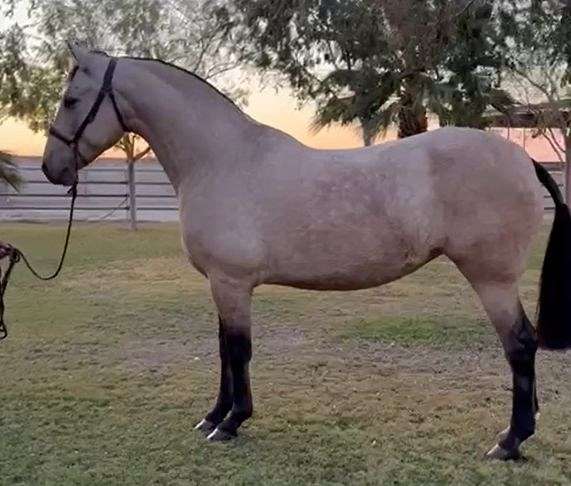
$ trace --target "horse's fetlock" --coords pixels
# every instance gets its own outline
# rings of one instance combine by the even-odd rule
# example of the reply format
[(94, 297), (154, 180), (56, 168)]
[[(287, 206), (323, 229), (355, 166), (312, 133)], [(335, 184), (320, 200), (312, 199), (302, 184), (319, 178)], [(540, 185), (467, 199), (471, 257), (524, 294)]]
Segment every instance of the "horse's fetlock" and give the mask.
[(205, 416), (205, 419), (217, 425), (218, 424), (223, 421), (225, 417), (232, 408), (232, 401), (228, 401), (230, 402), (225, 402), (217, 403), (214, 409)]
[(238, 421), (242, 422), (252, 417), (253, 413), (253, 410), (250, 406), (249, 408), (242, 410), (239, 411), (233, 414)]
[(522, 427), (524, 428), (515, 429), (514, 432), (518, 439), (522, 442), (526, 440), (535, 434), (535, 422), (532, 426)]

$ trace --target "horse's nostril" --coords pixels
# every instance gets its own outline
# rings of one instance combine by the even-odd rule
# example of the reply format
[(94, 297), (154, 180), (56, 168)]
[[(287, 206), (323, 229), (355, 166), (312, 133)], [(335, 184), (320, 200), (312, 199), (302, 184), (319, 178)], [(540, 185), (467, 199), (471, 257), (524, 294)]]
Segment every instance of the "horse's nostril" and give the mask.
[(47, 163), (42, 163), (42, 167), (41, 165), (42, 171), (49, 182), (53, 183), (55, 182), (53, 177), (51, 175), (47, 165), (45, 164)]

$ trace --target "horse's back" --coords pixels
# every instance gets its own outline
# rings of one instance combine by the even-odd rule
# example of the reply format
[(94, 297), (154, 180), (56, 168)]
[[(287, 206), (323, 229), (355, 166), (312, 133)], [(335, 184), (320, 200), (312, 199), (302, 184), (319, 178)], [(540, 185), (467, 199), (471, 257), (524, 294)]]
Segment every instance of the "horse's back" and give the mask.
[(274, 213), (283, 215), (268, 222), (276, 235), (270, 252), (274, 266), (274, 281), (309, 288), (358, 288), (382, 284), (412, 272), (439, 254), (445, 253), (456, 261), (468, 261), (476, 266), (484, 264), (483, 259), (498, 272), (521, 272), (529, 245), (541, 219), (542, 193), (529, 157), (518, 147), (495, 135), (472, 129), (445, 128), (407, 139), (361, 150), (320, 152), (319, 156), (330, 155), (330, 160), (304, 181), (309, 191), (285, 190)]

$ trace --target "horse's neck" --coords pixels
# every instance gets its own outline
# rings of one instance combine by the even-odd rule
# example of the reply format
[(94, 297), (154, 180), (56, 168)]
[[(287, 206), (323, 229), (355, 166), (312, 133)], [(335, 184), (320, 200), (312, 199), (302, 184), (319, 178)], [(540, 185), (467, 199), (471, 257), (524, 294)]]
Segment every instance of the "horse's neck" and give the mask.
[(234, 161), (237, 145), (247, 143), (245, 134), (251, 129), (254, 123), (225, 98), (203, 82), (188, 74), (166, 66), (148, 61), (128, 60), (125, 64), (115, 88), (126, 105), (127, 123), (132, 130), (147, 140), (178, 193), (181, 183), (190, 177), (208, 173)]

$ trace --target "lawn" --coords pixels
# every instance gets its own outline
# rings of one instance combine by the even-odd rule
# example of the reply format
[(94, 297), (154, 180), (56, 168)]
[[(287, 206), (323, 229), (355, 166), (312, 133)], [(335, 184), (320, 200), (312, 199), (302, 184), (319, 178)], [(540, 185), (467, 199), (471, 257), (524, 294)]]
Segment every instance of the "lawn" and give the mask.
[[(509, 420), (511, 376), (499, 344), (472, 290), (448, 260), (440, 258), (413, 275), (388, 286), (360, 292), (308, 292), (276, 287), (262, 287), (256, 293), (254, 312), (254, 357), (252, 368), (255, 415), (235, 442), (210, 444), (192, 428), (215, 400), (217, 385), (217, 320), (206, 281), (185, 262), (176, 225), (145, 225), (136, 234), (113, 224), (85, 224), (75, 227), (67, 266), (59, 280), (48, 284), (34, 281), (20, 264), (7, 297), (10, 338), (0, 345), (0, 484), (50, 485), (303, 484), (571, 484), (571, 354), (538, 353), (538, 378), (542, 411), (537, 434), (524, 446), (525, 462), (500, 463), (483, 460), (483, 455)], [(42, 224), (4, 224), (0, 238), (28, 251), (36, 264), (49, 271), (55, 265), (64, 230), (63, 226)], [(521, 288), (526, 307), (532, 315), (546, 232), (538, 242)]]

